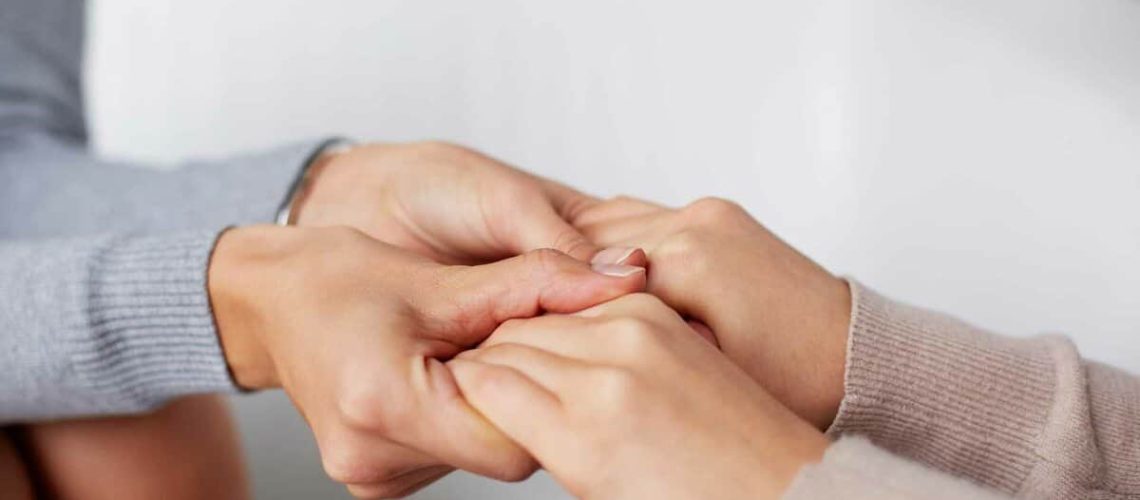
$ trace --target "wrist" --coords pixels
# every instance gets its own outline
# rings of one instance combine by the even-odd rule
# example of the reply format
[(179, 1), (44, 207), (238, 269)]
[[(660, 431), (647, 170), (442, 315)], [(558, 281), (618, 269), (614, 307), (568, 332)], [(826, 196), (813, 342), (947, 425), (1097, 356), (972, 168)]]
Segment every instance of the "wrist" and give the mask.
[(832, 277), (832, 283), (822, 295), (825, 306), (823, 315), (825, 319), (819, 337), (822, 341), (820, 352), (822, 359), (820, 366), (820, 385), (818, 389), (818, 414), (810, 420), (821, 430), (826, 430), (835, 419), (845, 394), (844, 380), (845, 382), (847, 341), (852, 315), (852, 296), (848, 282), (842, 278)]
[(789, 489), (802, 469), (809, 465), (816, 464), (822, 461), (830, 442), (824, 435), (818, 432), (804, 434), (779, 449), (784, 451), (777, 456), (772, 456), (775, 460), (767, 465), (768, 469), (773, 472), (768, 490), (772, 492), (771, 498), (782, 498), (783, 494)]
[(315, 182), (321, 173), (334, 158), (354, 147), (355, 143), (344, 138), (336, 138), (325, 141), (309, 158), (289, 190), (285, 199), (278, 211), (275, 221), (278, 225), (295, 225), (299, 219), (302, 210)]
[(226, 230), (217, 240), (208, 270), (207, 287), (219, 339), (228, 368), (236, 385), (243, 389), (252, 390), (269, 388), (279, 386), (272, 360), (262, 340), (255, 303), (259, 293), (263, 296), (270, 287), (262, 286), (255, 270), (268, 264), (266, 259), (254, 256), (250, 249), (266, 248), (267, 233), (276, 228), (243, 227)]

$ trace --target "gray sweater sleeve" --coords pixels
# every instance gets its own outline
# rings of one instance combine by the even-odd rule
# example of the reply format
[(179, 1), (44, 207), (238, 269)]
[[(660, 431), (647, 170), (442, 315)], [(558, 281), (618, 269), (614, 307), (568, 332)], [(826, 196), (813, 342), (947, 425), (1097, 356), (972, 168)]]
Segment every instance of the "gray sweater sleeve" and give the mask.
[(97, 159), (87, 151), (80, 79), (84, 8), (81, 0), (2, 0), (0, 11), (0, 374), (0, 423), (84, 415), (141, 412), (180, 394), (232, 390), (214, 327), (205, 284), (209, 256), (218, 233), (229, 225), (271, 221), (292, 180), (317, 147), (316, 142), (221, 161), (191, 162), (173, 171), (158, 171), (142, 165)]
[(141, 412), (181, 394), (230, 390), (231, 384), (214, 329), (205, 287), (205, 271), (215, 234), (188, 232), (154, 237), (109, 235), (31, 242), (6, 242), (0, 245), (0, 367), (4, 374), (0, 390), (0, 422), (15, 422), (82, 415)]

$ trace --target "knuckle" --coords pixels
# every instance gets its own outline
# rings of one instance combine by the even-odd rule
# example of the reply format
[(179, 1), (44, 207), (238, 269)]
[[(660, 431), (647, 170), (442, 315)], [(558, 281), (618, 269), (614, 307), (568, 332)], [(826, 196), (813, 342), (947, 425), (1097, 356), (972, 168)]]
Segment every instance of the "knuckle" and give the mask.
[(568, 255), (584, 255), (595, 247), (580, 233), (569, 226), (557, 232), (554, 242), (551, 242), (551, 246), (563, 252)]
[(382, 398), (376, 385), (356, 382), (346, 383), (338, 393), (335, 399), (335, 404), (341, 423), (349, 428), (373, 433), (382, 434), (389, 428), (398, 428), (401, 423), (409, 420), (413, 409), (400, 398)]
[(691, 203), (681, 210), (687, 220), (693, 223), (701, 225), (711, 225), (733, 220), (746, 213), (742, 207), (735, 202), (721, 198), (713, 197), (705, 197)]
[(348, 440), (341, 439), (331, 442), (322, 443), (321, 458), (322, 466), (326, 474), (333, 480), (342, 484), (367, 482), (374, 475), (372, 467), (367, 463), (363, 454), (359, 447)]
[(630, 353), (636, 355), (656, 348), (659, 341), (654, 325), (646, 319), (626, 316), (610, 320), (609, 326), (612, 331), (612, 335), (616, 337), (617, 344), (621, 346), (623, 352)]
[(329, 477), (336, 482), (348, 485), (369, 485), (372, 490), (386, 485), (393, 486), (398, 478), (411, 471), (408, 459), (396, 451), (382, 451), (362, 445), (360, 437), (350, 432), (340, 431), (326, 437), (320, 444), (322, 466)]
[(369, 484), (365, 485), (359, 484), (350, 484), (345, 486), (352, 497), (359, 500), (380, 500), (385, 499), (402, 498), (403, 486), (389, 483), (380, 483), (378, 484)]
[(528, 267), (533, 269), (540, 274), (553, 274), (565, 269), (568, 263), (568, 256), (561, 251), (550, 248), (542, 248), (540, 249), (532, 250), (524, 254), (524, 260)]
[(655, 253), (654, 257), (663, 260), (673, 267), (680, 267), (691, 268), (695, 265), (700, 266), (707, 265), (707, 253), (704, 248), (708, 240), (708, 234), (703, 230), (690, 228), (681, 230), (667, 237), (659, 246)]
[(633, 309), (640, 311), (646, 310), (653, 311), (660, 309), (662, 307), (667, 307), (658, 297), (649, 293), (632, 293), (617, 299), (627, 304)]
[(520, 449), (502, 453), (493, 464), (489, 473), (493, 478), (501, 481), (512, 482), (517, 482), (522, 481), (530, 477), (539, 467), (536, 461), (528, 454)]

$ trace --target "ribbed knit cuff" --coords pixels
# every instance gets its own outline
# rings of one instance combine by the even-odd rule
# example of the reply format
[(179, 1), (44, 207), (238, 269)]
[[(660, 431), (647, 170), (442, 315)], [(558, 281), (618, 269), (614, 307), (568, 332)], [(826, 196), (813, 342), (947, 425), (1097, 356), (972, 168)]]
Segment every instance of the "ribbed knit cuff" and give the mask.
[(820, 463), (809, 465), (803, 468), (783, 496), (784, 500), (812, 500), (842, 498), (848, 500), (960, 500), (964, 499), (995, 500), (1005, 497), (984, 489), (968, 481), (931, 470), (877, 448), (865, 439), (856, 437), (846, 437), (831, 445)]
[(837, 417), (828, 433), (833, 436), (856, 434), (867, 436), (878, 446), (951, 474), (963, 476), (1007, 493), (1015, 492), (1039, 459), (1034, 448), (1049, 416), (1056, 378), (1048, 344), (1040, 339), (1016, 339), (996, 336), (944, 315), (893, 302), (851, 280), (853, 299), (852, 323), (849, 334), (844, 398)]
[(206, 287), (206, 272), (216, 233), (192, 233), (173, 236), (120, 238), (108, 240), (94, 255), (85, 287), (87, 310), (79, 312), (83, 324), (77, 326), (72, 337), (72, 364), (77, 376), (92, 388), (113, 398), (122, 398), (122, 406), (143, 409), (153, 407), (173, 397), (193, 393), (234, 390), (215, 329)]

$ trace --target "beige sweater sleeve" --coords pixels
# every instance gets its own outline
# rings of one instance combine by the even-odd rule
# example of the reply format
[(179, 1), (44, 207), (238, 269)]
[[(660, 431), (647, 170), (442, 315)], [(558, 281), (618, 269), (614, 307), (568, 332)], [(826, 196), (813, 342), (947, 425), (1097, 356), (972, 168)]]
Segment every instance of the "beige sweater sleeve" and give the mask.
[[(1140, 378), (1107, 366), (1082, 360), (1071, 342), (1057, 335), (1018, 339), (999, 336), (971, 326), (950, 317), (894, 302), (852, 281), (853, 315), (849, 339), (844, 401), (829, 434), (839, 439), (821, 463), (804, 469), (786, 498), (850, 497), (854, 491), (887, 491), (875, 498), (930, 498), (935, 490), (943, 498), (977, 498), (977, 487), (951, 479), (954, 475), (1008, 496), (1031, 498), (1140, 498)], [(863, 436), (876, 446), (848, 437)]]

